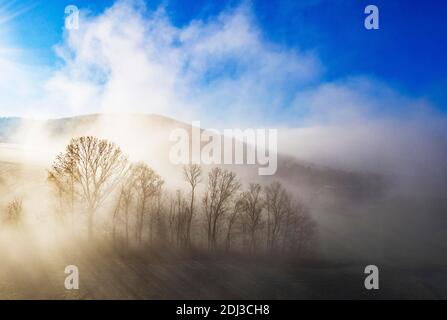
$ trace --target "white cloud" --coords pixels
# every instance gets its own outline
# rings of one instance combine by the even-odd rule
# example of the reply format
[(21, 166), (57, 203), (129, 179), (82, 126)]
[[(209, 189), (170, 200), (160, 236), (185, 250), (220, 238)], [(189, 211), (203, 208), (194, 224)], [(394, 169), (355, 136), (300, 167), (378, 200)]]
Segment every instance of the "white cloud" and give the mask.
[(319, 62), (312, 54), (283, 49), (265, 41), (245, 6), (231, 12), (225, 12), (208, 21), (193, 21), (183, 29), (175, 27), (161, 8), (154, 12), (146, 12), (138, 1), (120, 1), (100, 16), (90, 17), (85, 15), (81, 17), (79, 30), (67, 33), (64, 42), (56, 48), (65, 65), (55, 73), (47, 85), (49, 105), (55, 105), (55, 114), (66, 113), (70, 114), (114, 111), (159, 113), (187, 119), (200, 118), (204, 123), (221, 124), (223, 116), (230, 123), (236, 119), (252, 117), (254, 123), (282, 106), (289, 93), (285, 85), (304, 83), (318, 76)]

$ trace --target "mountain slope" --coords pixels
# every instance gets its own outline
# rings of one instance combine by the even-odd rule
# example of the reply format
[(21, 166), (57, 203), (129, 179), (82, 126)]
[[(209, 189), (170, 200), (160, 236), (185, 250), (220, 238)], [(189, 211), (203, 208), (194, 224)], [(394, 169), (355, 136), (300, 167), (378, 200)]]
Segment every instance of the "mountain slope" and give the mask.
[[(172, 131), (179, 128), (191, 132), (191, 126), (187, 124), (162, 116), (134, 114), (126, 115), (104, 115), (95, 114), (82, 116), (42, 121), (21, 119), (16, 118), (4, 119), (0, 120), (0, 142), (14, 142), (21, 141), (21, 136), (27, 136), (26, 142), (30, 145), (44, 145), (44, 151), (60, 152), (73, 136), (92, 135), (107, 138), (121, 146), (124, 152), (128, 153), (135, 160), (144, 160), (161, 172), (166, 175), (180, 171), (180, 166), (172, 164), (169, 159), (169, 152), (174, 143), (170, 138)], [(293, 189), (309, 200), (322, 196), (329, 197), (360, 199), (364, 198), (377, 197), (387, 189), (384, 178), (378, 175), (344, 171), (319, 166), (280, 154), (278, 158), (278, 170), (274, 176), (258, 176), (257, 171), (258, 167), (251, 165), (225, 165), (230, 169), (237, 172), (243, 181), (251, 181), (268, 182), (274, 180), (279, 180)]]

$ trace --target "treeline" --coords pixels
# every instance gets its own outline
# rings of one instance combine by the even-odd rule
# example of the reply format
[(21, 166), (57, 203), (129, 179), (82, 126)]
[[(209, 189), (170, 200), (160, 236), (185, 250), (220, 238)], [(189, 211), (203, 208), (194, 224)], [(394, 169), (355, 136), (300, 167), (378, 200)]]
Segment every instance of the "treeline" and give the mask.
[(203, 246), (211, 250), (246, 250), (252, 252), (266, 250), (287, 253), (301, 253), (312, 248), (316, 237), (317, 227), (307, 208), (302, 202), (294, 200), (289, 192), (277, 181), (265, 186), (252, 183), (244, 188), (235, 173), (218, 167), (212, 169), (206, 174), (199, 165), (188, 165), (183, 168), (183, 177), (189, 189), (172, 192), (165, 189), (164, 179), (145, 163), (130, 163), (119, 147), (108, 141), (89, 136), (72, 139), (64, 152), (58, 155), (49, 171), (48, 180), (53, 188), (57, 205), (57, 217), (62, 221), (74, 224), (81, 220), (79, 213), (85, 212), (85, 222), (90, 240), (94, 237), (97, 215), (106, 213), (101, 223), (116, 245), (122, 244), (126, 246), (148, 243), (154, 245), (169, 245), (173, 247), (186, 248)]

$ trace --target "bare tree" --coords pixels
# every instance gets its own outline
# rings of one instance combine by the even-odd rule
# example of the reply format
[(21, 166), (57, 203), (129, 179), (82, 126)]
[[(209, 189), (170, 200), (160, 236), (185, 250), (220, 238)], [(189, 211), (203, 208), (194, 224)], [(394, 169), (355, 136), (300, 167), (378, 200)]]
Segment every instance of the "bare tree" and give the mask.
[(170, 197), (170, 207), (168, 215), (168, 222), (170, 243), (178, 247), (183, 247), (186, 242), (186, 224), (185, 222), (188, 215), (189, 208), (188, 207), (188, 203), (183, 196), (181, 190), (177, 190), (174, 195)]
[[(153, 244), (155, 240), (159, 240), (165, 236), (165, 227), (163, 218), (164, 200), (164, 193), (161, 187), (160, 192), (158, 192), (155, 196), (154, 200), (152, 204), (152, 211), (149, 229), (149, 235), (150, 243)], [(157, 234), (157, 238), (155, 238), (155, 233)]]
[(121, 218), (121, 213), (123, 216), (124, 227), (125, 235), (125, 239), (126, 245), (129, 245), (129, 227), (130, 209), (132, 202), (134, 198), (133, 194), (133, 190), (135, 181), (135, 173), (134, 168), (131, 164), (128, 168), (124, 174), (119, 192), (118, 200), (113, 216), (113, 222), (112, 220), (113, 228), (113, 239), (116, 240), (116, 227), (118, 219)]
[(23, 209), (22, 200), (18, 199), (15, 199), (9, 203), (7, 207), (6, 213), (5, 222), (13, 226), (18, 226), (22, 220), (23, 218)]
[(74, 227), (74, 212), (75, 190), (75, 183), (73, 171), (74, 169), (74, 163), (70, 162), (74, 159), (69, 159), (63, 154), (59, 154), (56, 159), (55, 165), (53, 167), (48, 173), (48, 177), (47, 179), (53, 187), (55, 193), (58, 200), (57, 211), (57, 218), (62, 222), (66, 221), (67, 212), (70, 212), (71, 226)]
[(187, 232), (186, 234), (187, 221), (189, 216), (189, 209), (188, 204), (181, 191), (177, 189), (176, 194), (175, 207), (175, 219), (176, 241), (178, 247), (185, 247), (186, 243)]
[(231, 211), (227, 216), (227, 222), (226, 243), (226, 250), (229, 251), (231, 246), (232, 240), (233, 230), (236, 223), (240, 217), (242, 210), (242, 202), (239, 198), (234, 205), (233, 209)]
[(137, 216), (136, 233), (135, 233), (137, 242), (141, 244), (142, 238), (142, 233), (144, 226), (144, 219), (147, 212), (150, 207), (148, 202), (155, 196), (161, 192), (161, 188), (164, 182), (158, 174), (152, 169), (147, 165), (143, 163), (137, 163), (134, 168), (134, 189), (136, 190), (138, 203), (137, 206)]
[(120, 148), (114, 144), (106, 140), (101, 140), (96, 137), (89, 136), (72, 139), (65, 152), (59, 155), (56, 159), (49, 173), (50, 177), (56, 177), (58, 183), (64, 185), (69, 181), (73, 181), (74, 191), (77, 195), (87, 206), (87, 221), (89, 238), (93, 237), (94, 218), (95, 214), (105, 199), (112, 191), (118, 183), (127, 164), (127, 159), (123, 154)]
[(302, 254), (309, 250), (316, 239), (317, 231), (317, 224), (310, 214), (308, 208), (300, 201), (296, 201), (295, 203), (289, 206), (284, 223), (283, 246), (283, 251), (293, 252), (295, 254)]
[(123, 200), (123, 195), (122, 188), (121, 190), (118, 197), (117, 203), (114, 210), (112, 217), (112, 238), (114, 242), (115, 244), (116, 242), (117, 226), (117, 222), (120, 217), (121, 208)]
[(176, 217), (175, 204), (175, 200), (176, 199), (171, 196), (170, 195), (169, 204), (169, 209), (167, 218), (169, 241), (172, 245), (175, 241), (175, 231)]
[(213, 168), (208, 175), (208, 183), (204, 198), (203, 199), (203, 205), (205, 213), (207, 235), (208, 241), (208, 247), (211, 249), (216, 249), (217, 245), (217, 239), (222, 218), (231, 208), (232, 199), (240, 187), (240, 183), (237, 181), (235, 173), (220, 169), (221, 168)]
[(254, 252), (256, 249), (256, 232), (260, 226), (262, 217), (262, 213), (264, 205), (264, 201), (261, 194), (262, 189), (259, 184), (250, 184), (248, 191), (242, 193), (241, 200), (241, 206), (244, 223), (247, 225), (246, 230), (248, 231), (250, 240), (250, 251)]
[(285, 216), (290, 210), (291, 200), (289, 195), (279, 182), (274, 182), (265, 188), (265, 196), (267, 215), (267, 246), (270, 250), (274, 250), (276, 248), (279, 238), (281, 230), (283, 220)]
[(191, 228), (192, 222), (194, 215), (194, 210), (195, 192), (197, 185), (201, 182), (202, 172), (201, 167), (197, 164), (192, 164), (183, 167), (183, 172), (184, 178), (188, 183), (191, 187), (191, 196), (189, 210), (187, 213), (186, 221), (186, 246), (190, 247), (191, 243)]

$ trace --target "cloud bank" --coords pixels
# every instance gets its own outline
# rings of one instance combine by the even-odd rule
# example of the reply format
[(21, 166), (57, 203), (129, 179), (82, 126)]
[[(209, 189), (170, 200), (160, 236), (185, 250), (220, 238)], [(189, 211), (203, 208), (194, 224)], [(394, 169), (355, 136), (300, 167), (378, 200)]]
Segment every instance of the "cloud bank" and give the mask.
[(268, 116), (281, 112), (291, 98), (291, 88), (306, 84), (317, 76), (320, 68), (318, 60), (312, 54), (283, 49), (265, 41), (248, 8), (243, 6), (231, 12), (225, 12), (207, 21), (195, 20), (183, 28), (175, 27), (162, 8), (149, 13), (139, 1), (120, 1), (99, 16), (82, 15), (79, 30), (67, 32), (63, 43), (55, 48), (64, 65), (47, 81), (46, 89), (52, 105), (56, 105), (67, 113), (75, 114), (97, 112), (139, 112), (164, 114), (191, 120), (200, 118), (212, 125), (224, 121), (227, 125), (251, 116), (247, 124), (259, 123)]

